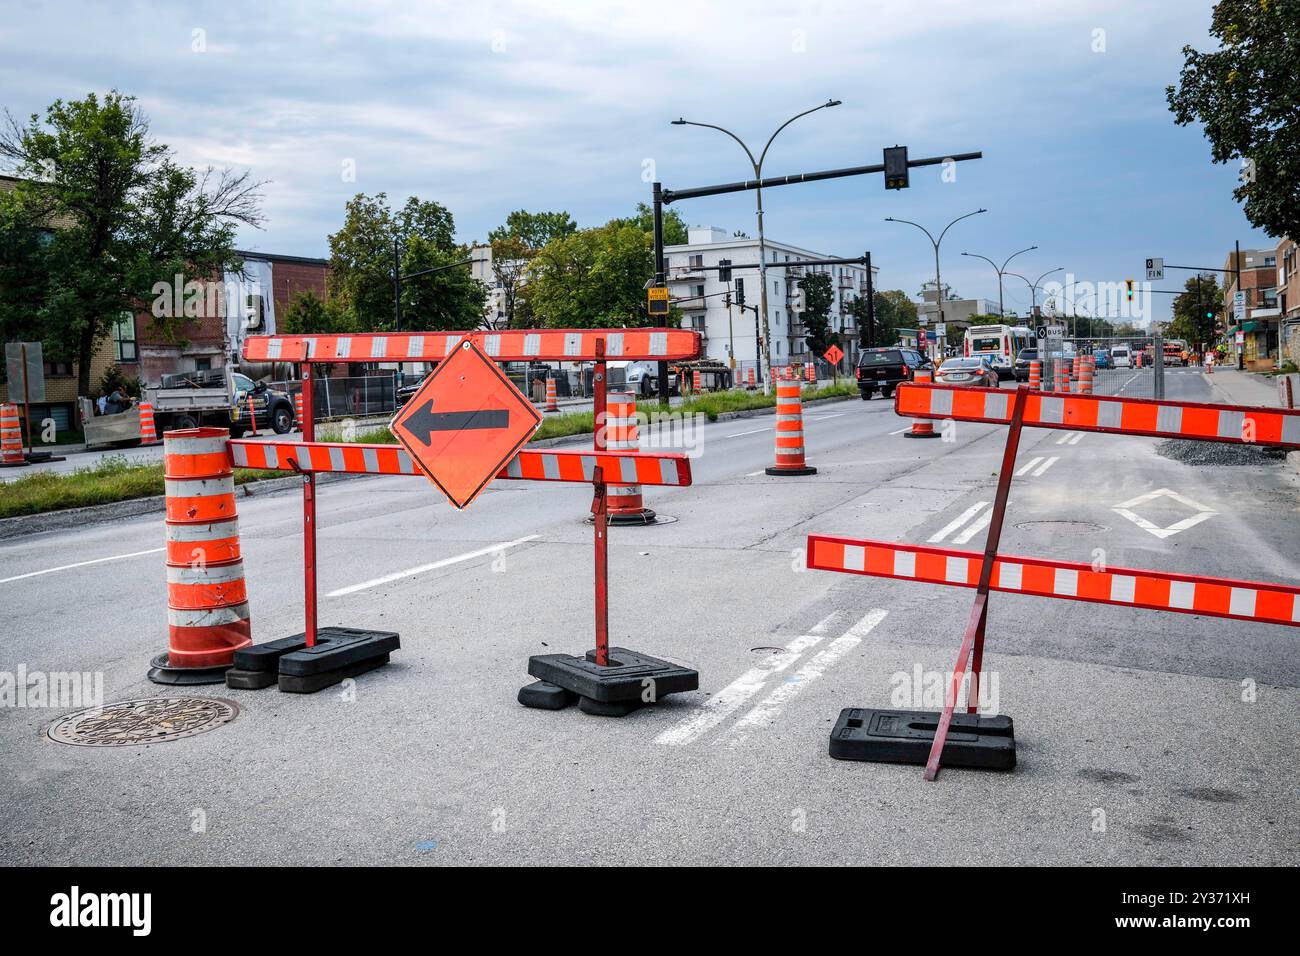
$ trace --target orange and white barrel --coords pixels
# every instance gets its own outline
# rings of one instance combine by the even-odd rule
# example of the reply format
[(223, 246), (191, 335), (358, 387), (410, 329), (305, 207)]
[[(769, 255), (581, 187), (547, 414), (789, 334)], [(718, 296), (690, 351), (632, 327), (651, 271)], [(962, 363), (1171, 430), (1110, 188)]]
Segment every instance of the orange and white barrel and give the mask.
[(746, 382), (748, 387), (752, 388), (756, 387), (756, 371), (753, 367), (747, 369), (746, 376)]
[[(608, 451), (639, 451), (639, 431), (635, 396), (629, 392), (608, 392), (606, 397), (605, 444)], [(656, 520), (655, 512), (644, 506), (642, 486), (619, 484), (610, 481), (606, 486), (608, 519), (611, 524), (647, 524)]]
[(221, 683), (236, 651), (252, 643), (250, 615), (239, 536), (233, 475), (226, 428), (198, 428), (166, 432), (164, 438), (165, 526), (166, 530), (169, 640), (168, 651), (152, 660), (149, 678), (161, 684)]
[(301, 391), (294, 394), (295, 419), (299, 426), (299, 430), (303, 430), (304, 413), (303, 408), (303, 399)]
[(557, 387), (555, 378), (549, 373), (546, 379), (546, 396), (545, 411), (558, 411)]
[(816, 382), (815, 364), (812, 362), (805, 362), (805, 377), (807, 382), (812, 383)]
[(775, 465), (764, 470), (768, 475), (781, 476), (812, 475), (816, 473), (816, 468), (807, 465), (806, 460), (802, 413), (801, 384), (777, 384), (777, 395), (775, 433)]
[(1031, 360), (1029, 364), (1029, 370), (1028, 385), (1030, 389), (1041, 390), (1041, 372), (1042, 366), (1040, 361), (1036, 360)]
[(140, 427), (141, 446), (162, 444), (157, 435), (154, 413), (151, 403), (145, 400), (141, 400), (138, 407)]
[(24, 455), (19, 410), (17, 404), (5, 403), (0, 405), (0, 466), (6, 467), (21, 466), (29, 464)]
[(703, 391), (702, 382), (702, 372), (696, 368), (693, 373), (693, 382), (692, 387), (695, 392), (699, 393)]
[(1078, 391), (1083, 394), (1093, 394), (1093, 388), (1095, 367), (1094, 360), (1091, 356), (1086, 356), (1081, 359), (1079, 367), (1078, 386)]
[(1057, 359), (1055, 369), (1054, 388), (1057, 393), (1069, 393), (1070, 389), (1069, 383), (1070, 379), (1069, 375), (1070, 361), (1066, 359)]
[[(915, 418), (909, 431), (905, 433), (906, 437), (913, 438), (934, 438), (941, 437), (939, 432), (935, 430), (932, 420)], [(918, 370), (914, 374), (913, 381), (918, 384), (932, 384), (932, 374), (927, 371)]]

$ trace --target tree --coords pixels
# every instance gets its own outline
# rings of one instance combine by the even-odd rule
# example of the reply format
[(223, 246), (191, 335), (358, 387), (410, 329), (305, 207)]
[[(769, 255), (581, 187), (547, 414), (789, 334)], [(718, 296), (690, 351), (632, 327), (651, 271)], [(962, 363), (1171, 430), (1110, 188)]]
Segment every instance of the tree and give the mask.
[[(247, 173), (197, 171), (176, 165), (168, 148), (150, 140), (148, 119), (130, 97), (113, 90), (101, 99), (92, 93), (81, 100), (53, 102), (42, 120), (34, 113), (24, 125), (8, 113), (0, 138), (0, 155), (24, 181), (0, 200), (0, 230), (5, 240), (0, 269), (17, 284), (0, 283), (0, 318), (24, 311), (53, 358), (78, 362), (78, 394), (90, 395), (90, 366), (96, 349), (115, 323), (153, 298), (154, 284), (206, 280), (241, 265), (233, 247), (237, 225), (259, 225), (259, 183), (251, 182)], [(186, 322), (186, 317), (154, 313), (155, 324), (170, 334)]]
[(1167, 100), (1179, 126), (1201, 121), (1209, 140), (1214, 163), (1242, 160), (1241, 184), (1233, 191), (1251, 224), (1276, 236), (1300, 234), (1300, 98), (1296, 94), (1296, 79), (1300, 72), (1300, 5), (1291, 0), (1220, 0), (1214, 8), (1210, 33), (1220, 41), (1220, 49), (1202, 54), (1190, 46), (1183, 47), (1184, 61), (1178, 88), (1167, 87)]
[[(674, 209), (666, 209), (663, 213), (663, 242), (665, 246), (684, 244), (688, 243), (688, 227), (678, 211)], [(611, 220), (612, 224), (633, 226), (653, 236), (653, 207), (641, 201), (637, 206), (635, 215), (627, 218)]]
[[(439, 203), (410, 197), (399, 211), (390, 210), (385, 192), (369, 197), (360, 193), (346, 204), (344, 226), (328, 237), (330, 248), (330, 293), (352, 316), (359, 331), (394, 329), (394, 265), (404, 276), (438, 266), (450, 266), (469, 257), (469, 249), (454, 242), (454, 219), (450, 211)], [(486, 288), (470, 275), (468, 266), (451, 267), (402, 282), (402, 328), (427, 331), (477, 328), (482, 320)]]
[(801, 320), (806, 329), (805, 343), (814, 355), (821, 355), (832, 345), (839, 343), (839, 335), (831, 329), (830, 316), (835, 296), (832, 278), (829, 272), (815, 272), (797, 281), (803, 290), (805, 307)]
[(531, 213), (525, 210), (518, 210), (508, 214), (504, 225), (493, 229), (488, 236), (489, 243), (507, 239), (517, 239), (527, 248), (534, 251), (539, 250), (551, 241), (573, 234), (577, 229), (577, 224), (566, 211)]
[(289, 304), (280, 324), (282, 333), (292, 335), (324, 335), (347, 334), (357, 331), (354, 317), (335, 300), (323, 300), (311, 289), (297, 294)]
[(639, 228), (615, 220), (602, 227), (582, 230), (549, 243), (530, 261), (527, 271), (526, 296), (539, 322), (546, 327), (575, 328), (642, 326), (649, 324), (645, 306), (645, 284), (653, 275), (652, 238)]
[(1166, 337), (1183, 339), (1194, 348), (1215, 342), (1215, 315), (1219, 310), (1223, 294), (1215, 276), (1203, 276), (1198, 280), (1194, 275), (1185, 281), (1183, 293), (1175, 297), (1172, 309), (1173, 317), (1165, 331)]
[(851, 304), (850, 309), (858, 324), (861, 345), (865, 348), (896, 344), (899, 339), (899, 329), (914, 330), (918, 327), (918, 315), (916, 305), (903, 290), (876, 291), (874, 292), (875, 324), (873, 329), (869, 320), (866, 299), (857, 296)]

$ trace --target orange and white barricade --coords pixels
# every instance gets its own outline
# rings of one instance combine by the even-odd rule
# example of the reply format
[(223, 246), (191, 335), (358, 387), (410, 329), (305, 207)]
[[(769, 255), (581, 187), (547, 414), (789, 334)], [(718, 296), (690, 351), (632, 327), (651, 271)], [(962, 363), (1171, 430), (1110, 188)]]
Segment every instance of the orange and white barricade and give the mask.
[(168, 432), (164, 437), (165, 514), (167, 561), (169, 644), (167, 652), (152, 660), (148, 678), (161, 684), (202, 684), (223, 682), (225, 673), (232, 665), (236, 651), (252, 643), (249, 607), (240, 544), (228, 430), (220, 428), (198, 428)]
[(0, 467), (8, 467), (21, 466), (29, 464), (24, 455), (19, 410), (17, 404), (3, 403), (0, 407)]
[(775, 465), (764, 470), (766, 474), (774, 476), (800, 476), (816, 474), (817, 469), (806, 464), (802, 411), (801, 387), (799, 383), (789, 384), (777, 384), (777, 397), (775, 431)]

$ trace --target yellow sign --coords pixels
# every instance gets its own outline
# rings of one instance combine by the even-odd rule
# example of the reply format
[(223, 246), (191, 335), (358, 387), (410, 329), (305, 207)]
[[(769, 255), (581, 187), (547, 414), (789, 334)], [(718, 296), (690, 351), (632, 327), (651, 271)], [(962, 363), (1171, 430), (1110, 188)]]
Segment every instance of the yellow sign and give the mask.
[(667, 287), (651, 287), (647, 290), (648, 296), (647, 312), (652, 315), (666, 315), (670, 312), (669, 297), (669, 291)]

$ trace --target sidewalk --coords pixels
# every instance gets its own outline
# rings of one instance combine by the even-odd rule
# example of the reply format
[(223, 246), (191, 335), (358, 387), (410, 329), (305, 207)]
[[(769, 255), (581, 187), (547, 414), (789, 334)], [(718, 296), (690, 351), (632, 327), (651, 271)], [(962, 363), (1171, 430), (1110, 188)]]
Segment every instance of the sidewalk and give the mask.
[(1227, 404), (1250, 406), (1278, 407), (1280, 403), (1276, 379), (1256, 373), (1217, 366), (1211, 376), (1202, 372), (1203, 377), (1215, 393), (1215, 400)]

